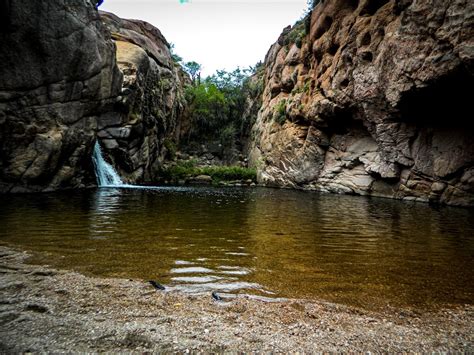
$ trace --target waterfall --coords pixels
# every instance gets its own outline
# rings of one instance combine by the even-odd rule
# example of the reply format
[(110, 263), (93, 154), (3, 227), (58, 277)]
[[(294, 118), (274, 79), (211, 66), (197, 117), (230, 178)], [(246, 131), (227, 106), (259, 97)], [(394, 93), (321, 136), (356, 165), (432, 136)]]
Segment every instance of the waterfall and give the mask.
[(95, 168), (95, 172), (99, 188), (100, 187), (112, 187), (123, 186), (124, 184), (117, 172), (114, 169), (111, 164), (107, 163), (104, 158), (98, 141), (96, 141), (94, 148), (93, 157), (93, 161)]

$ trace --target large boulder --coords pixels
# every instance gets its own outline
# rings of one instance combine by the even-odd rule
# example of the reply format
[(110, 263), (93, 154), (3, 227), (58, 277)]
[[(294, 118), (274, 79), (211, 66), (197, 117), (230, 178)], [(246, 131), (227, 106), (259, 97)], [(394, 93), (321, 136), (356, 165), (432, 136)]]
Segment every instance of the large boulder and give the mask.
[(265, 62), (265, 88), (262, 107), (253, 130), (253, 140), (250, 155), (252, 164), (257, 167), (260, 182), (264, 184), (340, 193), (363, 194), (466, 206), (474, 204), (474, 125), (470, 103), (474, 81), (474, 2), (464, 0), (326, 0), (315, 7), (310, 18), (285, 31), (268, 53)]
[(185, 116), (186, 108), (184, 88), (191, 81), (179, 64), (173, 62), (169, 44), (158, 29), (143, 21), (122, 19), (110, 13), (101, 12), (102, 19), (109, 28), (116, 43), (118, 65), (124, 76), (121, 100), (118, 111), (100, 119), (98, 136), (105, 153), (123, 178), (129, 183), (148, 183), (156, 181), (164, 159), (174, 150), (179, 138), (180, 126)]
[(64, 188), (75, 188), (96, 184), (91, 159), (93, 145), (96, 139), (97, 121), (115, 110), (114, 106), (121, 89), (122, 76), (117, 67), (115, 57), (115, 46), (93, 3), (87, 0), (66, 1), (62, 0), (39, 1), (35, 0), (16, 1), (6, 0), (0, 2), (0, 110), (0, 192), (46, 191)]

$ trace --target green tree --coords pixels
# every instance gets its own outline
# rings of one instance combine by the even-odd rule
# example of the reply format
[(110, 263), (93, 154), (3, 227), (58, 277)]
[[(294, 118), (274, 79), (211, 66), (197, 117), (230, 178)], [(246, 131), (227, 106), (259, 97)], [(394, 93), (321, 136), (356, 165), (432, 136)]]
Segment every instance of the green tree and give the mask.
[(191, 103), (191, 110), (192, 128), (190, 132), (190, 138), (197, 139), (202, 138), (206, 139), (222, 126), (225, 123), (227, 111), (227, 103), (224, 94), (213, 84), (209, 82), (205, 82), (195, 86), (187, 87), (186, 96), (187, 101)]
[(184, 68), (188, 73), (191, 77), (192, 80), (195, 85), (198, 84), (199, 86), (200, 82), (200, 73), (202, 69), (202, 66), (198, 63), (194, 61), (189, 61), (191, 62), (187, 62), (184, 64)]
[(182, 62), (183, 58), (174, 52), (175, 46), (173, 43), (170, 43), (170, 50), (171, 56), (174, 62), (178, 64)]
[(260, 81), (251, 80), (251, 76), (257, 68), (263, 74), (260, 67), (244, 69), (238, 68), (232, 71), (218, 70), (215, 74), (208, 77), (201, 83), (187, 88), (186, 98), (191, 108), (192, 129), (189, 133), (188, 143), (193, 142), (204, 144), (208, 142), (219, 142), (223, 150), (229, 152), (239, 147), (240, 143), (249, 135), (251, 127), (256, 116), (256, 111), (249, 115), (247, 103), (249, 96), (257, 97), (261, 94)]
[(320, 0), (307, 0), (307, 2), (308, 10), (310, 11), (316, 7), (320, 2)]

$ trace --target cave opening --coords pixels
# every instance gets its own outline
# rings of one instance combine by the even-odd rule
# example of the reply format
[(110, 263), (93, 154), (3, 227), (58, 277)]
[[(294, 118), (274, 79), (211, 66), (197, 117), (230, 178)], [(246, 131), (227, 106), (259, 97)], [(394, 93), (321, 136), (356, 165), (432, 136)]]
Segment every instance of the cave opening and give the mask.
[(379, 9), (389, 2), (389, 0), (367, 0), (360, 14), (362, 16), (366, 15), (371, 16), (375, 14)]
[(329, 136), (336, 135), (342, 135), (347, 134), (352, 131), (363, 129), (364, 130), (362, 121), (356, 119), (357, 117), (357, 113), (354, 108), (336, 108), (333, 117), (327, 120), (328, 124), (324, 130)]
[(11, 32), (11, 0), (2, 0), (4, 1), (0, 1), (0, 33), (7, 33)]
[(433, 82), (429, 83), (426, 87), (408, 92), (403, 95), (398, 106), (401, 121), (422, 127), (445, 128), (451, 127), (456, 128), (462, 128), (472, 130), (474, 127), (474, 121), (472, 115), (472, 89), (474, 86), (474, 76), (465, 69), (460, 69)]

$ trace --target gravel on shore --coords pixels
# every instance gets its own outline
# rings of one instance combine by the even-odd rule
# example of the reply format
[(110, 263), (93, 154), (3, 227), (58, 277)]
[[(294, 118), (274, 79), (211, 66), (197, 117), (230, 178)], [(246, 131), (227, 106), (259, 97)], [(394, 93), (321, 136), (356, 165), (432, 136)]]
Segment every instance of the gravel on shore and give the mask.
[(231, 351), (286, 352), (344, 351), (401, 352), (454, 351), (473, 352), (474, 307), (470, 305), (433, 312), (420, 312), (392, 309), (381, 314), (324, 302), (297, 300), (269, 302), (241, 297), (227, 301), (216, 301), (210, 296), (191, 296), (157, 290), (146, 281), (88, 277), (74, 272), (57, 270), (44, 266), (25, 264), (29, 254), (0, 246), (0, 352), (63, 352), (67, 351), (96, 352), (108, 351), (225, 352)]

